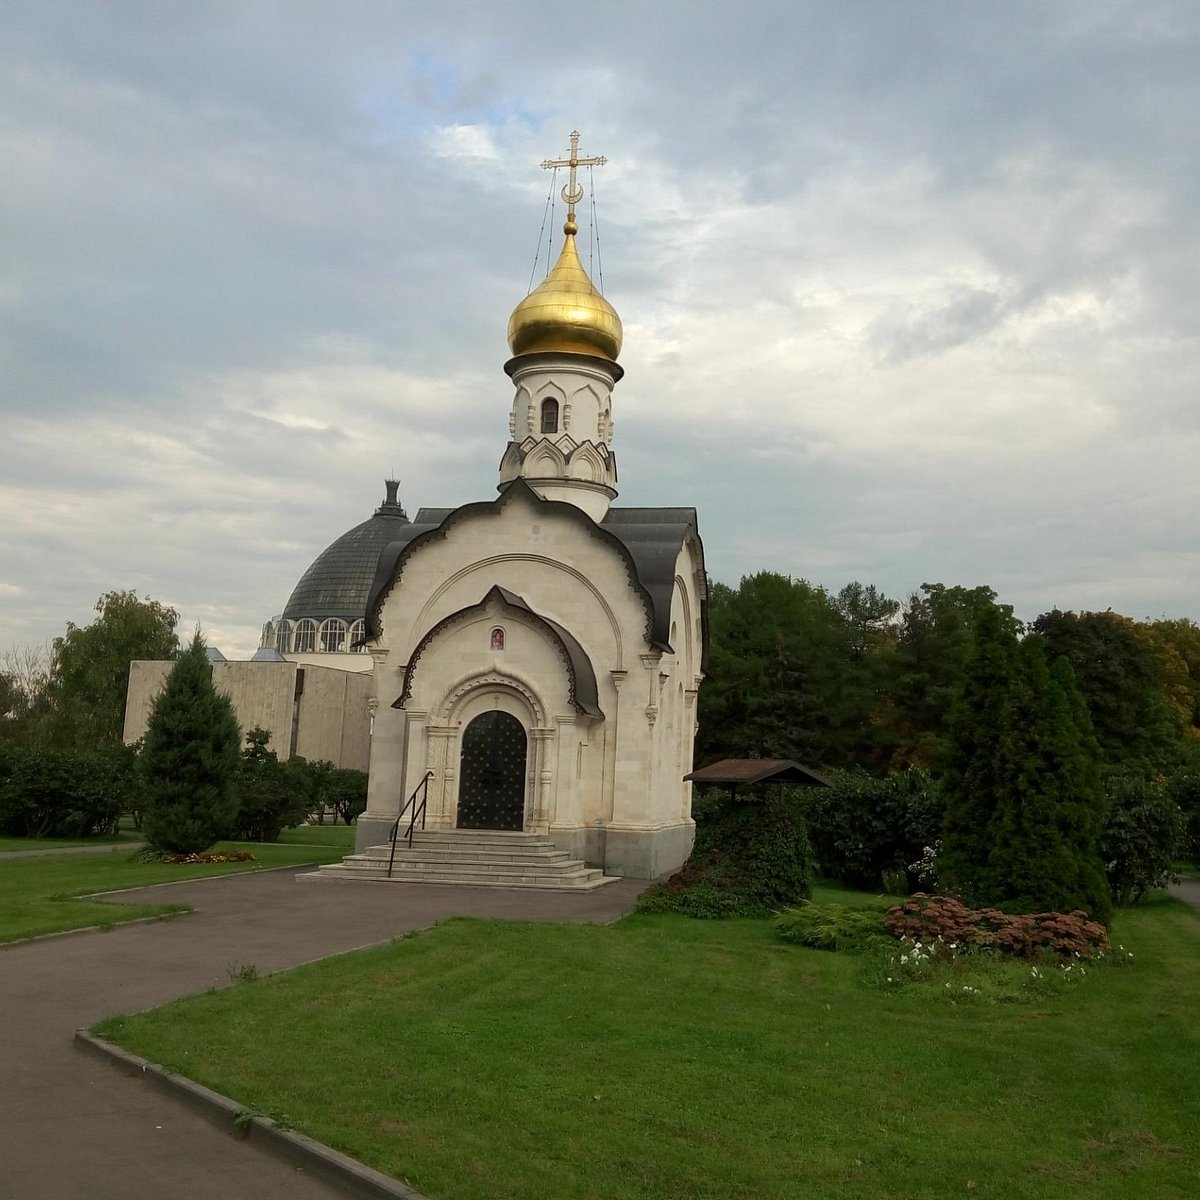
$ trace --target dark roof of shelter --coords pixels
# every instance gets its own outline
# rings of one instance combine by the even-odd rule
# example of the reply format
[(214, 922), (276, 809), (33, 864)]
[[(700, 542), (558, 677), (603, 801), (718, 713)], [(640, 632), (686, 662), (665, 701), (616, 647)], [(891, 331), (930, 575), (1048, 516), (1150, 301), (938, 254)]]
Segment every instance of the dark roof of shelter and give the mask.
[[(420, 509), (413, 523), (404, 527), (379, 555), (377, 569), (366, 600), (366, 629), (368, 638), (379, 634), (378, 615), (384, 597), (391, 587), (407, 550), (422, 536), (442, 529), (451, 520), (461, 516), (498, 510), (515, 489), (523, 490), (541, 505), (551, 505), (585, 521), (602, 534), (611, 537), (628, 559), (634, 580), (646, 599), (648, 611), (648, 641), (659, 649), (670, 650), (671, 605), (678, 554), (689, 537), (695, 541), (701, 558), (700, 574), (703, 579), (703, 549), (698, 533), (695, 508), (611, 508), (598, 525), (572, 503), (543, 499), (521, 478), (506, 486), (495, 500), (473, 503), (454, 509)], [(707, 604), (701, 596), (702, 669), (707, 666)]]
[(370, 518), (343, 534), (317, 556), (296, 585), (281, 615), (291, 621), (308, 617), (318, 621), (337, 616), (351, 623), (363, 616), (380, 551), (410, 526), (410, 522), (396, 495), (397, 481), (387, 481), (387, 494), (385, 500)]
[(790, 782), (810, 786), (832, 786), (831, 782), (824, 776), (791, 760), (781, 759), (725, 759), (694, 771), (683, 777), (695, 783), (714, 784), (750, 784), (764, 782), (781, 783)]

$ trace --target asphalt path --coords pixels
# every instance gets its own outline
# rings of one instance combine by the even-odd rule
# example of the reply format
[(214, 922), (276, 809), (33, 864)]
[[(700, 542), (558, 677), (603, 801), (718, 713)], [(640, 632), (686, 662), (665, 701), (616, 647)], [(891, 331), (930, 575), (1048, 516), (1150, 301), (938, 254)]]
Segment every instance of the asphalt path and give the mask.
[(264, 974), (393, 938), (455, 915), (603, 924), (627, 913), (645, 882), (624, 880), (585, 894), (346, 881), (298, 882), (292, 869), (140, 889), (124, 895), (131, 902), (187, 902), (197, 911), (177, 918), (0, 947), (0, 1200), (312, 1200), (330, 1200), (341, 1193), (228, 1134), (141, 1080), (129, 1077), (72, 1047), (73, 1032), (112, 1015), (143, 1010), (178, 997), (230, 984), (230, 971), (248, 963)]

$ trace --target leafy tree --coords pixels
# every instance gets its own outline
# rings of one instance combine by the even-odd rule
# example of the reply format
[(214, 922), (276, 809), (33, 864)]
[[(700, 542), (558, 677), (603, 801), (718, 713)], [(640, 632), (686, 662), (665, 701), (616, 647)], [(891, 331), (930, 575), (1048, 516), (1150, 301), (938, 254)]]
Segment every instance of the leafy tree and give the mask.
[(32, 740), (49, 709), (49, 657), (45, 648), (25, 645), (8, 649), (0, 662), (0, 737), (20, 741)]
[(130, 663), (134, 659), (174, 659), (179, 647), (174, 630), (179, 617), (175, 610), (150, 599), (140, 600), (134, 591), (106, 592), (96, 603), (97, 620), (82, 628), (68, 622), (66, 634), (54, 640), (48, 696), (50, 710), (45, 721), (45, 739), (62, 748), (93, 749), (121, 742)]
[(985, 616), (1013, 639), (1021, 632), (1021, 623), (1014, 617), (1010, 606), (997, 604), (996, 593), (989, 587), (946, 586), (938, 583), (923, 583), (919, 592), (911, 595), (901, 615), (891, 673), (892, 721), (897, 746), (893, 766), (918, 765), (939, 771), (944, 767), (952, 735), (951, 727), (956, 701), (962, 691), (978, 625)]
[(326, 801), (334, 810), (335, 820), (339, 818), (348, 826), (366, 810), (368, 777), (367, 773), (349, 768), (335, 768), (329, 780)]
[(1200, 769), (1189, 767), (1175, 771), (1166, 781), (1166, 794), (1181, 809), (1185, 822), (1185, 833), (1179, 853), (1187, 861), (1200, 867)]
[(237, 809), (233, 824), (234, 835), (240, 839), (267, 842), (275, 842), (283, 829), (300, 824), (308, 815), (314, 804), (312, 781), (302, 762), (280, 763), (274, 751), (269, 749), (270, 731), (257, 727), (248, 731), (237, 778)]
[(835, 775), (832, 787), (798, 789), (799, 800), (822, 874), (858, 887), (879, 888), (884, 871), (906, 871), (940, 838), (945, 810), (940, 788), (927, 772), (917, 768), (877, 778), (862, 770)]
[(1183, 735), (1182, 755), (1186, 761), (1200, 767), (1200, 625), (1186, 619), (1152, 621), (1145, 626), (1158, 651), (1165, 675), (1167, 689)]
[(1166, 663), (1150, 629), (1116, 612), (1065, 612), (1055, 609), (1036, 618), (1031, 629), (1045, 637), (1048, 657), (1064, 656), (1071, 664), (1088, 707), (1104, 761), (1115, 766), (1137, 766), (1146, 770), (1160, 769), (1178, 762), (1182, 752), (1180, 715), (1168, 689)]
[(240, 733), (231, 701), (214, 689), (203, 640), (198, 630), (187, 650), (179, 657), (152, 709), (139, 762), (143, 807), (143, 832), (151, 846), (170, 853), (200, 853), (229, 832), (237, 811), (236, 776), (239, 763)]
[(879, 684), (874, 659), (877, 648), (886, 641), (885, 626), (892, 603), (872, 589), (852, 584), (835, 600), (822, 588), (769, 571), (742, 578), (737, 590), (717, 583), (711, 590), (709, 610), (711, 645), (709, 677), (700, 694), (700, 729), (697, 746), (697, 761), (746, 756), (785, 757), (816, 765), (851, 766), (863, 761), (880, 762), (879, 725), (871, 716), (878, 703)]
[(853, 659), (861, 660), (891, 648), (895, 642), (895, 620), (900, 609), (899, 602), (891, 599), (879, 592), (874, 585), (865, 585), (853, 580), (841, 589), (833, 601), (834, 609), (841, 618), (846, 632), (848, 649)]
[(1100, 852), (1114, 901), (1123, 907), (1135, 903), (1152, 889), (1164, 887), (1177, 878), (1172, 871), (1173, 864), (1182, 847), (1186, 831), (1186, 820), (1177, 803), (1160, 784), (1136, 772), (1113, 771), (1106, 777), (1105, 786), (1109, 808), (1107, 820), (1100, 840)]

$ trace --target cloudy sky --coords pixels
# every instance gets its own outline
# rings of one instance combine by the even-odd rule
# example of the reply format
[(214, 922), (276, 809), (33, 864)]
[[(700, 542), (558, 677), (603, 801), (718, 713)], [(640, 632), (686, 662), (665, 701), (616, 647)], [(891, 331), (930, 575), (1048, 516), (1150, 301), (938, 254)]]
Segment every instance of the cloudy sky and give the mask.
[(229, 655), (248, 654), (308, 563), (328, 542), (373, 511), (393, 470), (409, 511), (490, 497), (507, 432), (506, 321), (533, 268), (550, 177), (537, 164), (564, 151), (571, 128), (610, 163), (595, 173), (605, 290), (626, 324), (616, 434), (624, 504), (695, 504), (716, 580), (768, 567), (835, 588), (857, 578), (900, 598), (924, 581), (991, 585), (1026, 618), (1053, 606), (1200, 618), (1200, 193), (1200, 6), (1194, 3), (709, 2), (495, 3), (6, 0), (0, 29), (0, 653), (86, 622), (101, 591), (128, 587), (174, 605)]

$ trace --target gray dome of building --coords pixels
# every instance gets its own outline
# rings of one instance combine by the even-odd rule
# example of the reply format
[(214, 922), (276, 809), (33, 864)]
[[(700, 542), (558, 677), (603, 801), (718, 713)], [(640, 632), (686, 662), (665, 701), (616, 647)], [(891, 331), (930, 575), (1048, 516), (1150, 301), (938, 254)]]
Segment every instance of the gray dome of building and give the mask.
[(386, 498), (370, 518), (343, 534), (317, 556), (296, 585), (282, 613), (283, 618), (293, 622), (306, 618), (320, 622), (328, 618), (338, 618), (352, 622), (364, 617), (367, 599), (381, 549), (396, 537), (399, 530), (410, 522), (397, 496), (399, 481), (389, 480), (386, 484)]

